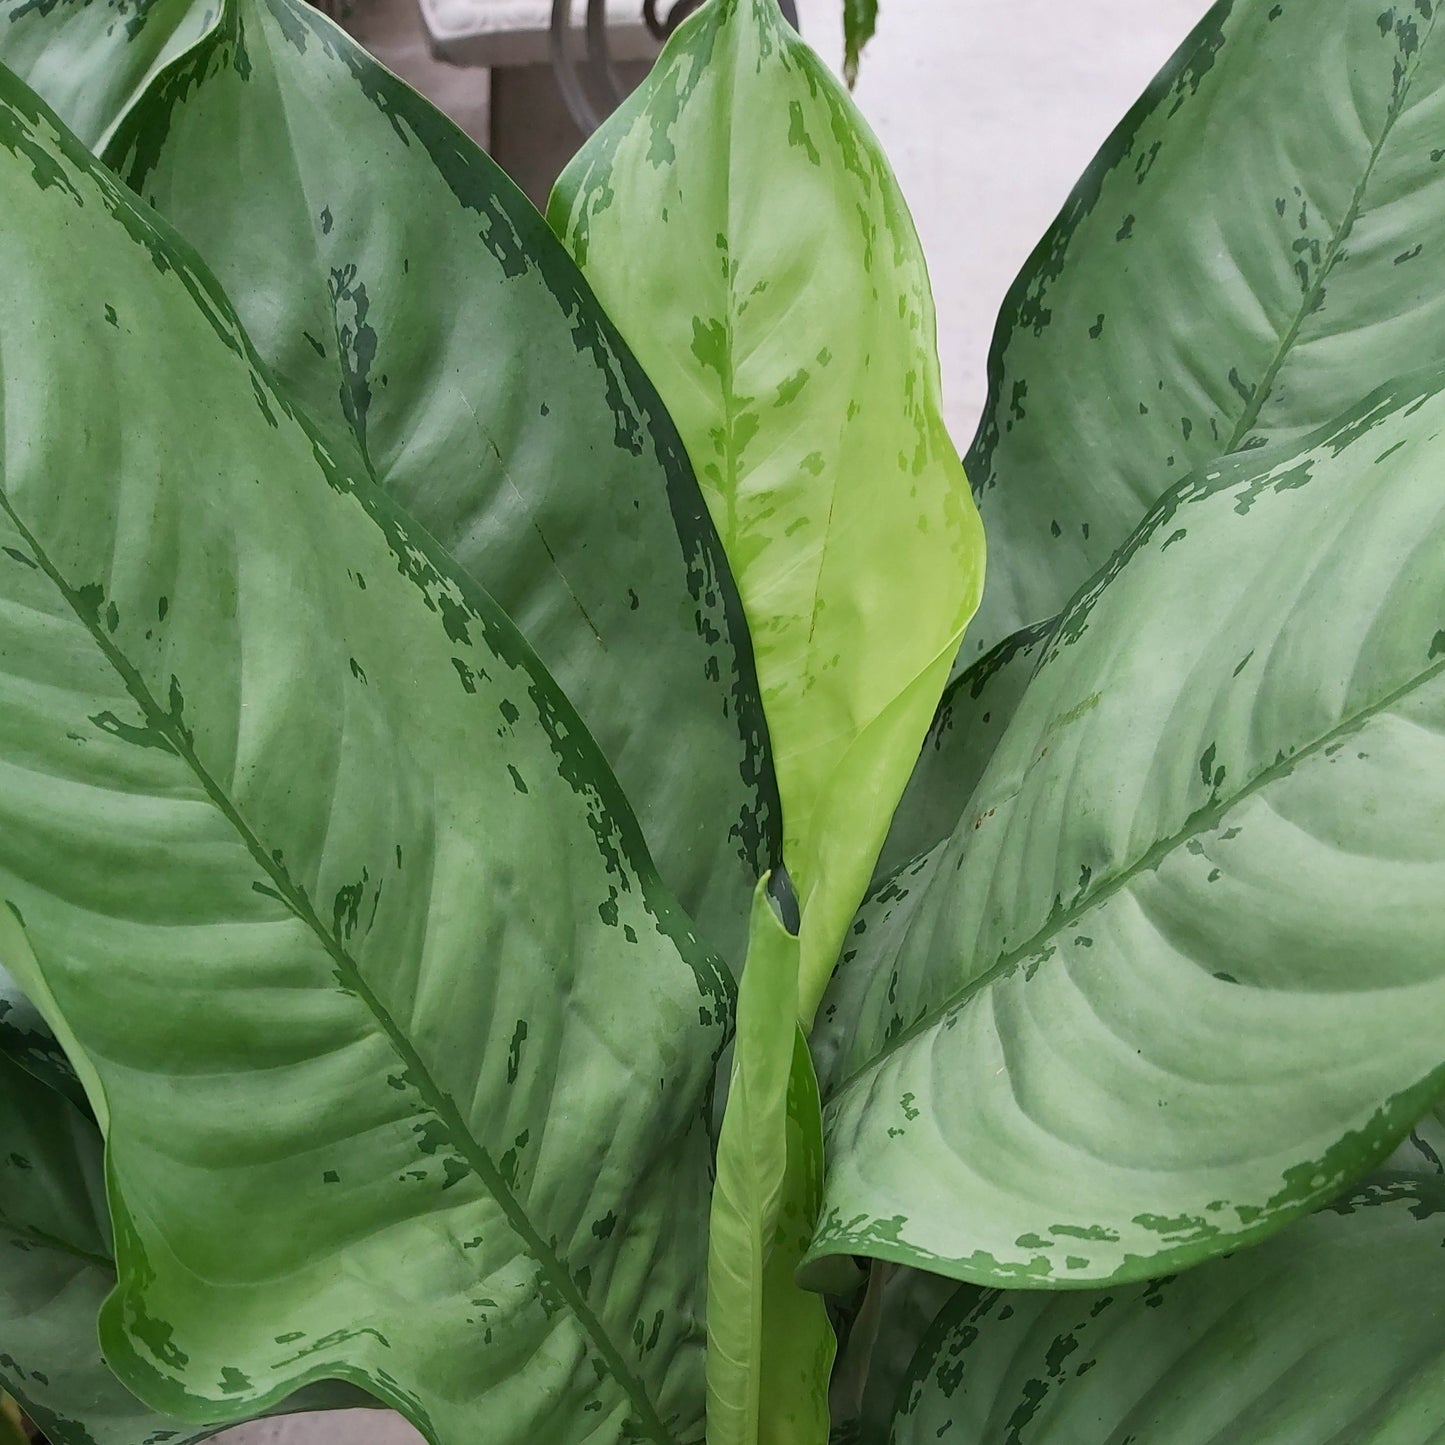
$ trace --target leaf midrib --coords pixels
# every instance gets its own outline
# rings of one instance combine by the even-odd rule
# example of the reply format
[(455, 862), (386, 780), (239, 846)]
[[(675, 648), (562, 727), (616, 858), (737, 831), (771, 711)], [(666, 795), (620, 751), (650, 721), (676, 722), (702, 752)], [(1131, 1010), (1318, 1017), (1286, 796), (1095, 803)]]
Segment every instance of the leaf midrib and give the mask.
[(1052, 938), (1071, 929), (1088, 913), (1128, 886), (1139, 874), (1153, 871), (1169, 856), (1199, 835), (1213, 830), (1231, 810), (1336, 742), (1348, 737), (1445, 672), (1445, 657), (1375, 702), (1356, 711), (1321, 736), (1261, 769), (1228, 799), (1215, 798), (1189, 815), (1178, 831), (1156, 842), (1130, 863), (1082, 893), (1062, 913), (1051, 913), (1042, 926), (1024, 942), (1001, 955), (988, 969), (948, 995), (907, 1028), (887, 1042), (838, 1084), (831, 1097), (837, 1098), (913, 1038), (932, 1029), (944, 1017), (1043, 949)]
[(1281, 370), (1291, 354), (1305, 323), (1318, 307), (1324, 295), (1326, 283), (1362, 210), (1365, 193), (1395, 125), (1404, 111), (1408, 94), (1423, 61), (1424, 52), (1433, 34), (1439, 13), (1438, 5), (1418, 43), (1407, 73), (1401, 78), (1398, 91), (1387, 110), (1384, 124), (1367, 160), (1366, 165), (1340, 221), (1334, 229), (1314, 282), (1305, 292), (1291, 324), (1278, 343), (1276, 351), (1244, 409), (1223, 449), (1224, 456), (1236, 451), (1257, 423)]
[(145, 716), (148, 725), (162, 735), (191, 770), (214, 807), (226, 819), (261, 870), (271, 879), (283, 903), (315, 936), (350, 988), (367, 1008), (410, 1075), (419, 1095), (445, 1126), (454, 1147), (502, 1209), (511, 1227), (566, 1303), (632, 1405), (647, 1439), (658, 1445), (677, 1445), (639, 1377), (634, 1373), (583, 1295), (561, 1255), (541, 1236), (485, 1146), (474, 1137), (458, 1109), (366, 979), (356, 961), (316, 914), (304, 890), (294, 883), (274, 853), (265, 848), (235, 805), (197, 757), (187, 732), (170, 713), (160, 708), (140, 673), (91, 617), (41, 544), (15, 510), (7, 493), (0, 487), (0, 505), (80, 624), (85, 628)]

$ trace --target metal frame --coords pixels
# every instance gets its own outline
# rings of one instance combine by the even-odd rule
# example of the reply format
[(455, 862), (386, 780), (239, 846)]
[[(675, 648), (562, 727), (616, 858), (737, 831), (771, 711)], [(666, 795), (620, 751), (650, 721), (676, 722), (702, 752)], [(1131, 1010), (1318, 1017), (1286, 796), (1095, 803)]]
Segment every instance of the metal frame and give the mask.
[[(576, 61), (573, 50), (572, 0), (553, 0), (549, 44), (550, 58), (567, 111), (584, 136), (593, 134), (627, 94), (613, 65), (607, 38), (606, 0), (588, 0), (582, 57)], [(660, 41), (666, 41), (686, 18), (702, 6), (703, 0), (673, 0), (664, 19), (658, 13), (660, 0), (643, 0), (642, 13), (647, 28)], [(779, 0), (784, 16), (795, 29), (799, 28), (796, 0)]]

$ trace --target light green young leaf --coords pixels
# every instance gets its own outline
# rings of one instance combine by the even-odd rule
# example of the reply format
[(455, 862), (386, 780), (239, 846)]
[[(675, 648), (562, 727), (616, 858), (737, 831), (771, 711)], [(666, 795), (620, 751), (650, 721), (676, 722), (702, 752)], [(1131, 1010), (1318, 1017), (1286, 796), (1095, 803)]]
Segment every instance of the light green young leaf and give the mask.
[(1233, 450), (1302, 439), (1392, 377), (1445, 361), (1444, 36), (1436, 0), (1222, 0), (1211, 9), (1106, 143), (1015, 282), (1002, 309), (990, 361), (990, 392), (980, 429), (966, 457), (997, 563), (966, 653), (968, 662), (1017, 629), (1052, 616), (1127, 537), (1149, 506), (1174, 482)]
[(1445, 1179), (1383, 1173), (1263, 1246), (1180, 1275), (1102, 1292), (1003, 1292), (962, 1287), (921, 1349), (899, 1397), (890, 1445), (936, 1445), (937, 1440), (1052, 1445), (1128, 1440), (1134, 1445), (1289, 1445), (1337, 1441), (1357, 1445), (1427, 1445), (1437, 1439), (1445, 1404), (1445, 1273), (1438, 1267), (1445, 1242)]
[(933, 306), (920, 245), (881, 149), (834, 78), (782, 19), (774, 0), (714, 0), (677, 32), (646, 82), (589, 143), (560, 179), (548, 215), (660, 390), (682, 434), (731, 561), (751, 627), (783, 806), (784, 857), (802, 901), (801, 1016), (809, 1023), (874, 863), (981, 587), (983, 539), (956, 454), (941, 421)]
[(223, 0), (116, 0), (100, 5), (91, 0), (0, 0), (0, 63), (12, 70), (53, 107), (86, 145), (97, 151), (107, 143), (120, 121), (161, 71), (212, 34), (221, 14)]
[(796, 1275), (811, 1242), (823, 1201), (824, 1153), (820, 1095), (807, 1040), (800, 1027), (795, 1025), (792, 1065), (787, 1090), (786, 1135), (787, 1164), (763, 1280), (761, 1426), (758, 1445), (806, 1445), (827, 1439), (829, 1427), (829, 1380), (837, 1344), (822, 1296), (797, 1287)]
[(570, 706), (502, 612), (385, 495), (346, 474), (269, 381), (223, 295), (185, 247), (143, 211), (14, 79), (0, 72), (0, 335), (5, 424), (0, 472), (0, 900), (34, 955), (7, 947), (3, 959), (60, 1034), (108, 1128), (108, 1185), (120, 1280), (101, 1317), (101, 1337), (116, 1374), (151, 1406), (202, 1424), (254, 1414), (315, 1379), (350, 1380), (406, 1413), (435, 1445), (699, 1441), (704, 1403), (702, 1309), (709, 1151), (702, 1110), (730, 1011), (728, 980), (658, 881), (615, 780)]
[[(652, 388), (563, 249), (524, 196), (468, 137), (302, 0), (224, 0), (204, 40), (151, 86), (107, 147), (103, 157), (193, 244), (219, 279), (278, 384), (319, 426), (338, 461), (389, 491), (507, 611), (580, 712), (617, 773), (664, 877), (711, 945), (741, 964), (753, 884), (781, 854), (781, 817), (745, 619), (724, 555), (677, 434)], [(70, 0), (61, 0), (50, 17), (59, 62), (71, 55)], [(123, 25), (109, 37), (117, 66), (130, 54)]]
[(1378, 1162), (1445, 1083), (1445, 627), (1444, 378), (1435, 375), (1391, 388), (1303, 448), (1239, 454), (1173, 490), (1063, 616), (954, 834), (875, 895), (833, 997), (828, 1199), (814, 1255), (865, 1253), (988, 1284), (1052, 1286), (1147, 1278), (1262, 1238)]
[(811, 1238), (822, 1196), (821, 1114), (810, 1054), (796, 1019), (799, 944), (775, 917), (764, 879), (754, 895), (747, 965), (739, 991), (734, 1059), (719, 1144), (711, 1214), (708, 1272), (707, 1445), (825, 1445), (828, 1434), (827, 1390), (835, 1343), (822, 1298), (800, 1289), (792, 1278)]

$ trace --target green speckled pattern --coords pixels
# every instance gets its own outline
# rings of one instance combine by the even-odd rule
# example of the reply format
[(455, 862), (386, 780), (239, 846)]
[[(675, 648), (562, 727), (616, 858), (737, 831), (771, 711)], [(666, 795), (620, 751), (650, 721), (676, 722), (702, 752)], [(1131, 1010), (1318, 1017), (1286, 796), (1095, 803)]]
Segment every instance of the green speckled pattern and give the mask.
[(0, 0), (0, 61), (43, 97), (90, 148), (98, 150), (109, 140), (119, 122), (163, 70), (198, 45), (213, 31), (222, 14), (222, 0)]
[(784, 22), (774, 0), (714, 0), (677, 32), (647, 81), (584, 148), (557, 184), (548, 215), (660, 390), (680, 430), (727, 550), (751, 627), (783, 805), (785, 858), (802, 903), (802, 1015), (809, 1020), (868, 879), (982, 584), (983, 543), (976, 513), (941, 416), (932, 297), (917, 235), (880, 147), (831, 73)]
[(990, 395), (967, 461), (995, 557), (986, 598), (960, 661), (964, 666), (1018, 628), (1054, 615), (1127, 536), (1155, 499), (1184, 476), (1235, 450), (1300, 439), (1391, 378), (1445, 360), (1445, 43), (1436, 0), (1221, 0), (1200, 23), (1103, 148), (1014, 284), (1002, 310), (990, 361)]
[(703, 1112), (731, 1011), (729, 978), (657, 878), (614, 777), (575, 713), (508, 619), (382, 491), (346, 470), (271, 382), (222, 294), (191, 251), (97, 166), (25, 87), (0, 71), (0, 389), (0, 897), (4, 962), (60, 1034), (108, 1131), (107, 1183), (120, 1279), (100, 1318), (103, 1343), (118, 1375), (153, 1407), (200, 1422), (251, 1415), (316, 1378), (348, 1379), (402, 1410), (434, 1444), (693, 1445), (702, 1438), (702, 1303), (709, 1151)]
[[(661, 873), (713, 947), (741, 966), (752, 885), (781, 854), (781, 817), (746, 621), (726, 560), (677, 433), (652, 388), (566, 253), (529, 202), (468, 137), (302, 0), (227, 0), (203, 39), (154, 82), (111, 137), (102, 157), (194, 245), (223, 286), (279, 388), (305, 411), (341, 464), (387, 490), (505, 609), (578, 710), (621, 781)], [(69, 23), (81, 0), (53, 0), (52, 42), (61, 57), (74, 53)], [(119, 27), (108, 36), (113, 66), (125, 66), (136, 43)]]
[(940, 1317), (901, 1389), (889, 1445), (1125, 1445), (1436, 1445), (1445, 1413), (1445, 1180), (1437, 1174), (1379, 1174), (1268, 1244), (1184, 1274), (1097, 1292), (1025, 1293), (963, 1287)]
[(1269, 1233), (1340, 1188), (1385, 1154), (1445, 1082), (1440, 1041), (1445, 1018), (1445, 512), (1445, 389), (1436, 374), (1387, 389), (1305, 445), (1236, 455), (1171, 491), (1060, 619), (953, 836), (892, 876), (858, 920), (834, 995), (824, 1073), (830, 1171), (825, 1214), (813, 1252), (874, 1254), (980, 1283), (1057, 1287), (1142, 1277), (1200, 1260)]

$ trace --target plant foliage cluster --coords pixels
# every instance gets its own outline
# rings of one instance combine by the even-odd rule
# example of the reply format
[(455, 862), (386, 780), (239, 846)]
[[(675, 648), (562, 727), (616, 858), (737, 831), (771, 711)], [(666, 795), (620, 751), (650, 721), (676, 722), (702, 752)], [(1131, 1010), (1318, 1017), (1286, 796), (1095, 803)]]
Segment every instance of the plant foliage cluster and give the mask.
[[(0, 1382), (56, 1445), (182, 1445), (259, 1414), (382, 1402), (439, 1445), (823, 1445), (826, 1440), (975, 1445), (1427, 1445), (1445, 1411), (1445, 672), (1445, 49), (1432, 0), (1219, 0), (1107, 143), (1004, 301), (982, 427), (962, 463), (942, 424), (931, 289), (906, 206), (874, 136), (771, 0), (712, 0), (676, 32), (648, 81), (570, 165), (542, 218), (472, 142), (300, 0), (0, 0)], [(877, 16), (862, 0), (847, 11), (858, 44)]]

